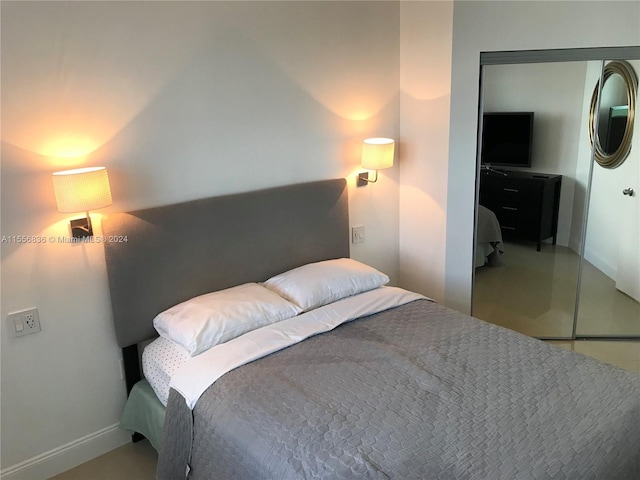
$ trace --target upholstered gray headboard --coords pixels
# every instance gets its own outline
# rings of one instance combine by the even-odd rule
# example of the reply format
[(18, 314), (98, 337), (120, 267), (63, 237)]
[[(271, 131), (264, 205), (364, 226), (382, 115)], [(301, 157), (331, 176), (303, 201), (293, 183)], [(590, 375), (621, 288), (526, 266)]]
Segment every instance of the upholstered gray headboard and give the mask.
[(155, 336), (152, 320), (161, 311), (195, 296), (248, 282), (264, 281), (271, 276), (306, 263), (349, 256), (349, 236), (347, 186), (343, 178), (210, 198), (131, 212), (114, 214), (104, 218), (102, 224), (105, 237), (126, 237), (126, 242), (105, 242), (105, 252), (114, 322), (118, 345), (124, 348)]

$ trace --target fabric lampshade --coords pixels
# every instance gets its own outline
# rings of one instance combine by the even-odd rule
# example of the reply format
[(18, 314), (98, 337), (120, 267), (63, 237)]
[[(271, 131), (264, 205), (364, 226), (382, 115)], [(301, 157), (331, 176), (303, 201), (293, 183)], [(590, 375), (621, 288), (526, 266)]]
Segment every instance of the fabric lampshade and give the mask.
[(394, 162), (394, 140), (387, 138), (372, 138), (364, 140), (362, 148), (362, 155), (361, 164), (363, 168), (374, 170), (386, 169), (392, 167)]
[(108, 206), (112, 204), (112, 199), (107, 171), (105, 167), (92, 167), (56, 172), (52, 175), (57, 207), (59, 212), (70, 213), (94, 210)]

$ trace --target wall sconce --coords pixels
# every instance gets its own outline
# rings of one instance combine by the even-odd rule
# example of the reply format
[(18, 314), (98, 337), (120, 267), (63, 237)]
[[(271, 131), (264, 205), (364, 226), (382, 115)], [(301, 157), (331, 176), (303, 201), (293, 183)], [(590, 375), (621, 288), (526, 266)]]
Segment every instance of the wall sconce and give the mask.
[(93, 233), (89, 211), (112, 205), (112, 199), (107, 171), (105, 167), (90, 167), (86, 168), (55, 172), (52, 176), (58, 211), (65, 213), (86, 212), (86, 218), (71, 220), (72, 237), (76, 238), (91, 237)]
[(394, 140), (387, 138), (370, 138), (363, 141), (362, 150), (361, 167), (371, 170), (375, 170), (375, 178), (372, 180), (369, 179), (369, 172), (364, 172), (359, 174), (357, 184), (358, 187), (363, 186), (376, 182), (378, 178), (378, 170), (392, 167), (394, 162)]

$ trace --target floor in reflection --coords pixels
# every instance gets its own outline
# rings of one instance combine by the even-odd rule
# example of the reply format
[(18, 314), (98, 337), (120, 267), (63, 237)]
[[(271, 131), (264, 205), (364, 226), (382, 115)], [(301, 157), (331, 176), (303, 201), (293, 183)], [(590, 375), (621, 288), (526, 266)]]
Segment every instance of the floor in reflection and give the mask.
[[(534, 244), (505, 243), (504, 266), (499, 268), (483, 267), (477, 268), (475, 274), (473, 312), (474, 316), (534, 337), (571, 337), (573, 317), (579, 257), (569, 248), (545, 244), (540, 252), (536, 252)], [(640, 303), (615, 289), (614, 281), (589, 264), (585, 262), (579, 308), (580, 312), (576, 335), (640, 335)], [(548, 341), (563, 348), (577, 352), (616, 366), (640, 373), (640, 341)]]
[[(487, 267), (477, 268), (475, 274), (473, 312), (474, 316), (534, 337), (570, 337), (572, 332), (579, 261), (578, 255), (569, 248), (544, 244), (541, 251), (537, 252), (533, 243), (505, 243), (504, 266), (495, 268)], [(586, 262), (583, 271), (583, 287), (580, 300), (577, 335), (640, 335), (640, 303), (615, 289), (614, 281)]]

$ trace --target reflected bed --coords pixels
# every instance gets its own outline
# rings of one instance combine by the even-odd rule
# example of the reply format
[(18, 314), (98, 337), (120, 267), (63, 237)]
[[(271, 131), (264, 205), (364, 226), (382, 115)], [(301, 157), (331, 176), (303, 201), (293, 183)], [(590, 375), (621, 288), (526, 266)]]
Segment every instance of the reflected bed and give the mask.
[(482, 205), (478, 205), (476, 244), (474, 263), (475, 268), (486, 265), (493, 267), (503, 266), (504, 262), (502, 256), (504, 249), (500, 224), (494, 212)]

